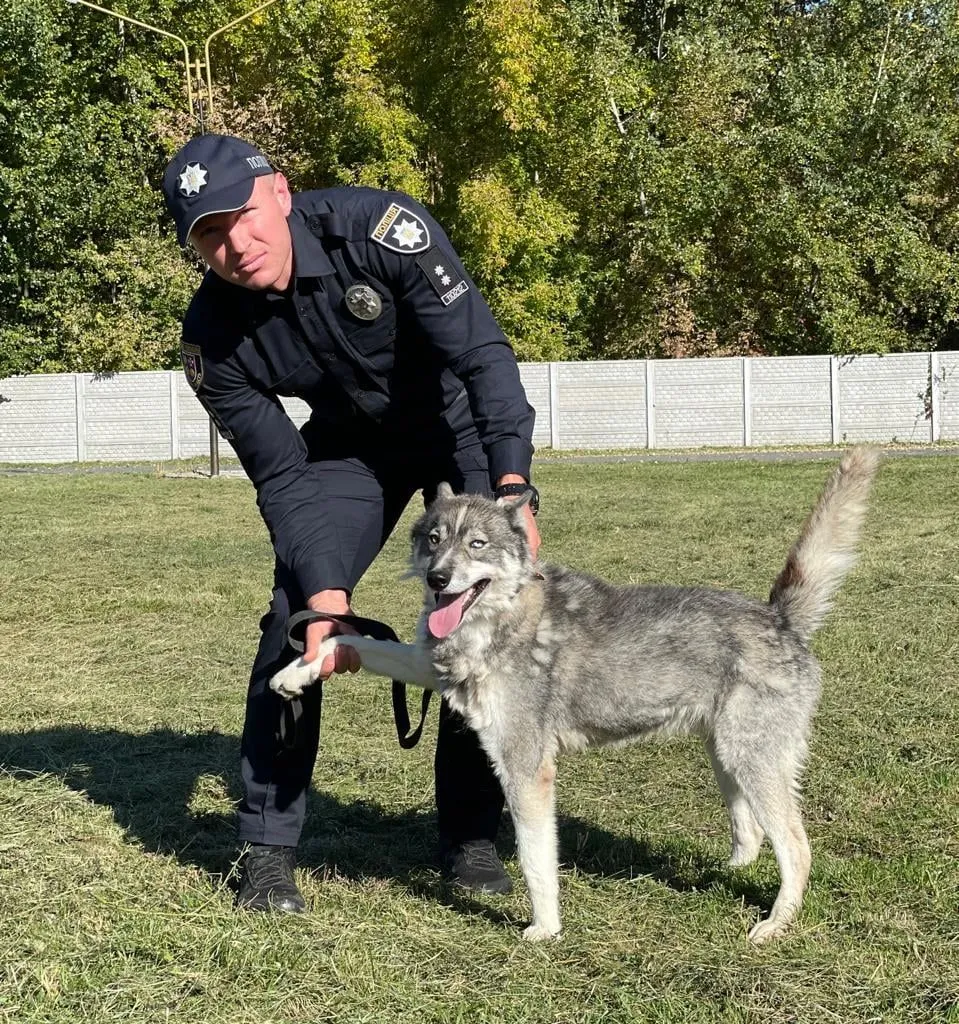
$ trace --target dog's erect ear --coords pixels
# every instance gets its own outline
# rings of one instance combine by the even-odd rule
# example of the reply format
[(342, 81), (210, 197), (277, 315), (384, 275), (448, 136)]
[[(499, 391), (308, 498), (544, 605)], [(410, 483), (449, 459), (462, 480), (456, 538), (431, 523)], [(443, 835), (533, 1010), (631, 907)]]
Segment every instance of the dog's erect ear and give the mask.
[(529, 504), (533, 496), (533, 490), (529, 489), (516, 496), (506, 496), (496, 499), (497, 505), (518, 510)]
[(448, 499), (454, 497), (454, 492), (452, 488), (446, 481), (439, 483), (436, 493), (436, 499)]

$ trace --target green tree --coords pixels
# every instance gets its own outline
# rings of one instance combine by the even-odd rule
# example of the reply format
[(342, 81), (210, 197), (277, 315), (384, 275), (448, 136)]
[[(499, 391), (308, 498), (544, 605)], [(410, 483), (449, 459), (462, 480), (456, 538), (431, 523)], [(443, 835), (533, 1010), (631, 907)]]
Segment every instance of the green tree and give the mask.
[[(953, 5), (905, 13), (869, 0), (841, 1), (780, 9), (757, 3), (664, 5), (658, 18), (642, 8), (606, 32), (629, 37), (632, 73), (643, 86), (626, 118), (626, 141), (603, 208), (587, 232), (592, 267), (606, 267), (589, 333), (597, 354), (707, 354), (715, 352), (873, 352), (956, 345), (959, 268), (955, 247), (955, 154), (959, 141), (954, 102), (959, 64)], [(618, 223), (623, 229), (610, 244), (608, 225)]]
[[(216, 100), (205, 126), (249, 137), (272, 155), (297, 189), (349, 183), (402, 189), (429, 204), (445, 224), (521, 357), (528, 359), (736, 353), (875, 352), (959, 346), (959, 112), (959, 31), (954, 0), (908, 9), (875, 0), (732, 1), (608, 0), (286, 0), (259, 13), (217, 39), (212, 53)], [(157, 190), (164, 163), (197, 126), (185, 109), (181, 56), (169, 41), (88, 10), (39, 0), (12, 0), (0, 10), (0, 171), (0, 375), (44, 369), (108, 370), (175, 365), (181, 315), (200, 271), (177, 247)], [(134, 0), (123, 12), (178, 32), (196, 47), (211, 31), (251, 9), (251, 0), (214, 0), (199, 7), (181, 0)]]

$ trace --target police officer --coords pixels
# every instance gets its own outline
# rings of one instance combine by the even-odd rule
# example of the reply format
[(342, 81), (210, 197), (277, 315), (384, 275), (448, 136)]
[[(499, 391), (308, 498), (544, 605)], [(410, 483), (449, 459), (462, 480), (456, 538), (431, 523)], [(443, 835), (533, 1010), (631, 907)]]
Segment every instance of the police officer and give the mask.
[[(209, 268), (184, 318), (181, 355), (188, 381), (255, 485), (258, 504), (276, 551), (274, 590), (252, 671), (240, 752), (244, 797), (239, 809), (239, 838), (246, 847), (237, 902), (252, 909), (298, 912), (306, 908), (292, 874), (319, 737), (321, 687), (306, 693), (293, 744), (281, 736), (282, 701), (267, 686), (272, 675), (293, 657), (284, 629), (291, 613), (304, 608), (348, 614), (354, 587), (383, 544), (417, 488), (428, 502), (443, 479), (460, 491), (504, 496), (523, 492), (531, 476), (533, 412), (526, 400), (513, 352), (442, 229), (421, 205), (402, 193), (349, 186), (292, 194), (286, 180), (254, 146), (233, 137), (203, 134), (187, 143), (166, 167), (163, 188), (181, 246), (191, 242)], [(507, 892), (511, 885), (493, 846), (503, 805), (503, 793), (473, 732), (443, 703), (435, 759), (441, 864), (457, 883), (486, 891)], [(355, 650), (341, 647), (321, 664), (321, 677), (360, 667)], [(314, 660), (323, 637), (347, 627), (319, 621), (307, 627), (305, 658)], [(283, 410), (280, 396), (296, 396), (311, 406), (311, 417), (299, 432)], [(526, 527), (534, 554), (540, 542), (531, 512)]]

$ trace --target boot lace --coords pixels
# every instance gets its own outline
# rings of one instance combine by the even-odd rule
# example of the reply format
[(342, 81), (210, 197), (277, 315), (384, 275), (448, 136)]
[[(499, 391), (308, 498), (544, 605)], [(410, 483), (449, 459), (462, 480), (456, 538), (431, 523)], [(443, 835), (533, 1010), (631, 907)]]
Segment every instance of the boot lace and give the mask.
[(295, 854), (292, 848), (268, 846), (266, 847), (254, 847), (248, 852), (245, 867), (247, 884), (254, 888), (262, 890), (276, 890), (288, 887), (294, 888), (293, 871)]

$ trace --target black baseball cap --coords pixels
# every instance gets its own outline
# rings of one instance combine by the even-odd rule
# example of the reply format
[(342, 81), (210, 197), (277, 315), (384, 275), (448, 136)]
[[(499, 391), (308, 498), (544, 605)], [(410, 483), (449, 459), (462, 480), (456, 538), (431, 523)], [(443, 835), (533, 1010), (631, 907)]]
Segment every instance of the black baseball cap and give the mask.
[(209, 214), (234, 211), (243, 207), (250, 199), (256, 177), (273, 173), (271, 164), (258, 149), (241, 139), (226, 135), (206, 134), (192, 138), (171, 160), (164, 173), (163, 190), (167, 206), (175, 221), (179, 245), (185, 246), (192, 229), (199, 219)]

